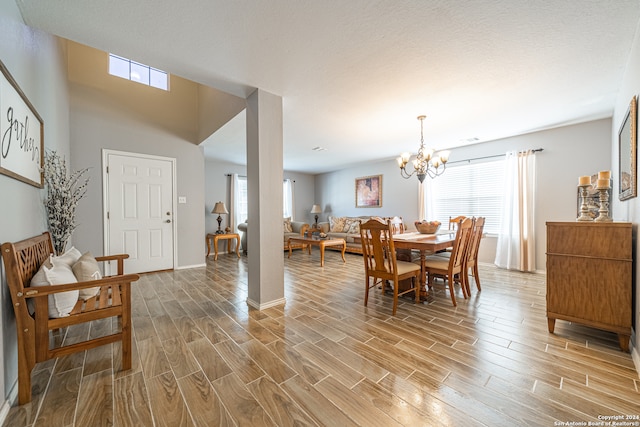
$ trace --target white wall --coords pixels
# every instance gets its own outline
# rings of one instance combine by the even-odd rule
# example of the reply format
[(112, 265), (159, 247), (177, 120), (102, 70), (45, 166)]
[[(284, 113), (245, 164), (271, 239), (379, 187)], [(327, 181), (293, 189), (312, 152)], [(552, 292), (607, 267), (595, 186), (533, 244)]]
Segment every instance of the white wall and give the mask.
[[(230, 203), (229, 190), (229, 183), (230, 177), (225, 175), (235, 173), (246, 176), (246, 166), (212, 159), (205, 160), (205, 227), (207, 234), (217, 230), (217, 215), (210, 213), (217, 201), (224, 201), (228, 208)], [(310, 224), (315, 220), (310, 213), (311, 208), (314, 203), (314, 190), (315, 176), (303, 173), (284, 171), (283, 173), (284, 179), (290, 179), (294, 181), (294, 206), (295, 220), (306, 222)], [(222, 228), (228, 225), (228, 216), (223, 216)]]
[(96, 254), (103, 254), (102, 194), (101, 159), (103, 148), (176, 158), (177, 197), (182, 196), (187, 198), (187, 204), (178, 204), (175, 219), (177, 223), (177, 246), (178, 258), (175, 264), (175, 268), (202, 265), (205, 261), (203, 249), (205, 233), (204, 222), (205, 215), (204, 194), (204, 157), (201, 148), (179, 136), (168, 132), (162, 128), (141, 120), (124, 110), (105, 93), (80, 85), (70, 84), (70, 108), (72, 169), (89, 167), (91, 179), (86, 199), (81, 202), (77, 210), (78, 227), (74, 234), (74, 245), (84, 251), (90, 251)]
[[(577, 216), (577, 182), (579, 176), (592, 174), (610, 168), (611, 160), (610, 145), (611, 119), (604, 119), (468, 146), (452, 150), (450, 162), (472, 158), (502, 154), (510, 150), (524, 150), (532, 148), (544, 148), (537, 156), (537, 194), (535, 207), (536, 221), (536, 257), (538, 270), (545, 270), (546, 232), (545, 221), (573, 221)], [(418, 180), (414, 176), (408, 180), (401, 178), (397, 164), (394, 159), (382, 161), (316, 176), (316, 201), (322, 205), (324, 211), (322, 215), (323, 221), (329, 215), (352, 216), (359, 215), (402, 216), (406, 224), (411, 225), (418, 217)], [(381, 208), (355, 208), (355, 194), (354, 181), (356, 177), (383, 174), (383, 200)], [(482, 240), (480, 261), (492, 263), (495, 256), (495, 237), (488, 237)], [(614, 206), (613, 211), (614, 218), (620, 218), (620, 213)]]
[[(12, 1), (1, 1), (0, 6), (0, 58), (20, 87), (44, 121), (44, 144), (46, 149), (54, 149), (69, 159), (68, 93), (63, 45), (57, 38), (26, 26), (23, 22), (16, 4)], [(0, 225), (0, 242), (15, 241), (38, 235), (47, 229), (45, 212), (42, 201), (43, 190), (0, 174), (0, 194), (3, 201)], [(2, 335), (0, 358), (3, 368), (0, 372), (0, 403), (16, 397), (17, 368), (16, 333), (14, 314), (7, 289), (4, 267), (2, 265), (0, 291), (1, 295), (0, 316)], [(0, 411), (0, 419), (3, 410), (7, 407), (3, 407)]]
[(637, 225), (640, 221), (640, 199), (636, 197), (625, 201), (620, 201), (617, 196), (619, 192), (618, 131), (633, 96), (638, 96), (640, 89), (640, 23), (635, 33), (636, 35), (614, 111), (612, 127), (610, 137), (611, 167), (614, 184), (613, 191), (614, 196), (611, 204), (615, 220), (627, 221), (633, 223), (635, 245), (634, 250), (635, 273), (634, 282), (634, 332), (631, 339), (632, 351), (636, 369), (640, 374), (640, 293), (637, 288), (638, 281), (640, 277), (640, 271), (638, 267), (640, 259), (640, 248), (637, 237), (638, 229)]

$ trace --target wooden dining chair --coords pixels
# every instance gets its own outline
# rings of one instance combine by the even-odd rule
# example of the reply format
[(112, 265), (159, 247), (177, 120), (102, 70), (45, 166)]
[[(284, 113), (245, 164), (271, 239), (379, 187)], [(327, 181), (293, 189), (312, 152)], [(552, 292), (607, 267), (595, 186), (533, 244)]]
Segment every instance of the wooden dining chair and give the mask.
[[(479, 217), (474, 220), (473, 230), (468, 245), (467, 255), (463, 272), (465, 276), (464, 283), (467, 285), (466, 290), (466, 294), (470, 297), (470, 289), (469, 270), (472, 270), (472, 274), (474, 278), (478, 291), (481, 291), (477, 259), (481, 240), (483, 235), (483, 230), (485, 222), (485, 217)], [(442, 252), (435, 254), (438, 256), (449, 259), (451, 252)]]
[(405, 228), (404, 223), (402, 217), (396, 216), (395, 216), (391, 218), (390, 219), (392, 231), (393, 234), (402, 234), (405, 232)]
[[(393, 304), (392, 315), (396, 314), (399, 296), (414, 291), (416, 303), (420, 301), (419, 288), (419, 276), (421, 272), (420, 266), (412, 262), (397, 261), (393, 238), (393, 228), (390, 220), (387, 220), (386, 224), (376, 219), (371, 219), (360, 224), (360, 231), (365, 271), (365, 292), (364, 305), (367, 306), (370, 288), (381, 285), (384, 294), (387, 281), (393, 284)], [(411, 286), (399, 293), (399, 282), (411, 277)]]
[(474, 278), (478, 291), (481, 291), (478, 267), (478, 261), (477, 261), (480, 243), (483, 235), (483, 230), (485, 222), (485, 217), (479, 217), (475, 219), (472, 235), (468, 247), (468, 251), (463, 272), (465, 276), (465, 282), (467, 289), (467, 295), (470, 295), (469, 275), (468, 274), (470, 269), (472, 269), (472, 274)]
[(445, 257), (437, 255), (426, 257), (425, 262), (425, 268), (427, 276), (427, 284), (430, 289), (432, 286), (434, 276), (442, 276), (448, 285), (450, 292), (453, 305), (457, 305), (455, 297), (455, 285), (457, 275), (460, 282), (464, 297), (468, 297), (467, 288), (465, 281), (464, 268), (466, 261), (467, 251), (473, 228), (474, 219), (467, 218), (462, 221), (458, 227), (452, 251), (449, 257)]
[(461, 215), (459, 216), (453, 217), (449, 217), (448, 229), (451, 230), (456, 230), (459, 224), (465, 219), (466, 219), (466, 216)]

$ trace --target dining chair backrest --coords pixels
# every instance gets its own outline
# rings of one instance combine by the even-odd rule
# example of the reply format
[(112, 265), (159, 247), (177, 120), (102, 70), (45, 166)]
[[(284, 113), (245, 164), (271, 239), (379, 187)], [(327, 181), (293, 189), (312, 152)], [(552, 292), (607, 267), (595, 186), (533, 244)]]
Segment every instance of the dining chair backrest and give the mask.
[(464, 283), (466, 287), (466, 292), (469, 297), (470, 295), (470, 289), (469, 270), (473, 270), (473, 275), (478, 291), (481, 291), (478, 263), (478, 256), (480, 243), (482, 238), (485, 221), (485, 217), (478, 217), (475, 221), (473, 230), (469, 245), (467, 257), (463, 270), (464, 278)]
[(483, 230), (485, 222), (485, 217), (479, 217), (475, 219), (471, 240), (469, 244), (469, 248), (467, 258), (467, 263), (475, 263), (477, 259), (480, 244), (483, 233)]
[(386, 224), (374, 218), (360, 224), (360, 229), (364, 261), (367, 273), (379, 277), (388, 276), (390, 280), (393, 280), (394, 275), (397, 276), (396, 260), (392, 228), (390, 220), (388, 220)]
[(395, 216), (390, 219), (392, 231), (392, 234), (400, 234), (404, 233), (405, 229), (404, 223), (402, 217), (396, 216)]
[(456, 235), (450, 259), (450, 265), (449, 270), (461, 271), (462, 266), (465, 264), (466, 260), (469, 240), (470, 240), (472, 233), (474, 222), (473, 218), (467, 218), (461, 221), (457, 229)]
[(465, 269), (468, 246), (472, 233), (474, 220), (471, 218), (466, 218), (458, 225), (452, 250), (449, 257), (435, 255), (426, 258), (424, 264), (428, 280), (428, 286), (432, 287), (433, 280), (434, 276), (443, 276), (448, 284), (453, 305), (457, 306), (454, 285), (459, 279), (464, 296), (468, 297), (467, 287), (465, 281), (467, 277), (464, 273)]
[(460, 215), (461, 216), (451, 217), (450, 215), (449, 220), (448, 229), (451, 230), (455, 230), (462, 221), (466, 219), (466, 216)]

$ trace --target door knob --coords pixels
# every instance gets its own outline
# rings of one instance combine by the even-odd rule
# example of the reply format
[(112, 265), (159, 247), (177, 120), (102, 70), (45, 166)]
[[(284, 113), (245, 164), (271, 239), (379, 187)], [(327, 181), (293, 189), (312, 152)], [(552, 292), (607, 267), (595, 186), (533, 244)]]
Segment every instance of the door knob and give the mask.
[(164, 222), (169, 223), (171, 223), (171, 221), (172, 220), (168, 219)]

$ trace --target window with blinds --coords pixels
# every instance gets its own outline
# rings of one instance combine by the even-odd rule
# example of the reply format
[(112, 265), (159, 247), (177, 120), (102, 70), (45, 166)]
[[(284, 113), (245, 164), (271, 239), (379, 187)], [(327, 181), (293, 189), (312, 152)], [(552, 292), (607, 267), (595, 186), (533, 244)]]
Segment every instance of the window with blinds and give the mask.
[[(236, 219), (238, 223), (244, 222), (248, 216), (248, 196), (247, 177), (240, 176), (237, 181), (236, 192), (235, 196), (237, 205)], [(284, 217), (293, 217), (293, 189), (291, 179), (283, 180), (283, 207)]]
[(448, 166), (444, 174), (431, 181), (429, 190), (427, 185), (424, 190), (432, 193), (425, 195), (425, 199), (431, 197), (432, 214), (429, 220), (435, 219), (441, 222), (443, 228), (448, 226), (449, 218), (461, 215), (469, 217), (486, 217), (484, 231), (488, 233), (497, 234), (499, 230), (502, 200), (504, 189), (504, 159), (493, 161)]
[(239, 176), (237, 180), (236, 193), (235, 195), (237, 207), (236, 217), (237, 221), (236, 223), (238, 224), (247, 220), (248, 216), (248, 201), (247, 178), (245, 177)]
[(292, 180), (287, 179), (283, 181), (283, 218), (291, 217), (293, 221), (293, 191)]

